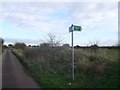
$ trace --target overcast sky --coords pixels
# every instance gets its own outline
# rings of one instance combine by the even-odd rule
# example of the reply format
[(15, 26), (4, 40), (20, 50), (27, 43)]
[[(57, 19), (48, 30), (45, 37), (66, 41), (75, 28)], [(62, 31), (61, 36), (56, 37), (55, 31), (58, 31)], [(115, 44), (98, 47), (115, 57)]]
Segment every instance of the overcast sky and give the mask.
[[(45, 0), (47, 2), (41, 2), (37, 0), (31, 0), (24, 2), (13, 2), (4, 2), (7, 1), (8, 0), (3, 0), (5, 1), (0, 3), (0, 37), (4, 38), (6, 42), (6, 44), (11, 43), (20, 42), (24, 42), (27, 44), (39, 44), (46, 40), (47, 36), (48, 33), (55, 34), (57, 38), (61, 37), (63, 39), (63, 43), (67, 43), (71, 44), (71, 32), (70, 34), (68, 29), (71, 25), (72, 24), (79, 25), (83, 28), (81, 32), (74, 32), (74, 45), (87, 45), (91, 44), (88, 42), (92, 42), (99, 41), (98, 45), (113, 45), (117, 44), (118, 40), (118, 0), (110, 0), (105, 2), (105, 0), (98, 0), (98, 3), (93, 0), (86, 1), (86, 0), (79, 2), (76, 0), (73, 3), (72, 0), (68, 0), (65, 2), (49, 2)], [(34, 1), (35, 2), (30, 2), (30, 1)]]

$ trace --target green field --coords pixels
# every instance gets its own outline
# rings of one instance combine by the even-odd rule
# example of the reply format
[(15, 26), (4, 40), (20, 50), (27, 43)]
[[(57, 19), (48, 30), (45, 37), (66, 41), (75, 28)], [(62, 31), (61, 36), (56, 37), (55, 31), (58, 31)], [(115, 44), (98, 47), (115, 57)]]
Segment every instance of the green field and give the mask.
[(118, 49), (114, 48), (109, 49), (107, 48), (98, 48), (95, 52), (94, 50), (89, 48), (83, 49), (84, 48), (79, 49), (75, 49), (75, 79), (73, 82), (72, 77), (72, 65), (71, 48), (62, 48), (64, 47), (58, 48), (60, 47), (54, 48), (45, 47), (29, 48), (27, 47), (26, 49), (22, 50), (14, 50), (14, 54), (18, 57), (20, 61), (35, 79), (41, 87), (48, 88), (118, 88), (118, 82), (119, 78), (118, 73)]

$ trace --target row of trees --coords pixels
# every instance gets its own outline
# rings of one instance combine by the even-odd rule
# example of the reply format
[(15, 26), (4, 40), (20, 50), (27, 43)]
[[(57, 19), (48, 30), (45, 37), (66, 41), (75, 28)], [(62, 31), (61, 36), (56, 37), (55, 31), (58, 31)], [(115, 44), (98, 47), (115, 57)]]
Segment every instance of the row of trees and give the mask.
[[(46, 42), (47, 43), (42, 43), (39, 45), (27, 45), (24, 43), (20, 42), (16, 42), (13, 46), (13, 44), (8, 44), (8, 47), (7, 45), (3, 45), (3, 48), (10, 48), (23, 49), (26, 47), (32, 48), (33, 47), (44, 47), (42, 48), (47, 47), (65, 47), (66, 49), (66, 47), (70, 48), (70, 45), (68, 44), (67, 43), (62, 45), (63, 46), (55, 45), (53, 42), (53, 44)], [(103, 47), (105, 46), (101, 46), (101, 47), (96, 44), (93, 44), (89, 46), (80, 46), (78, 45), (74, 46), (77, 50), (78, 47), (78, 49), (81, 48), (90, 48), (95, 50), (99, 48), (99, 47), (102, 48), (113, 48), (118, 46), (110, 46), (112, 47), (108, 46)]]
[[(61, 46), (62, 42), (63, 40), (61, 38), (57, 38), (54, 34), (48, 34), (48, 38), (44, 41), (46, 42), (44, 42), (39, 45), (28, 45), (28, 46), (24, 43), (17, 42), (13, 45), (14, 44), (9, 44), (8, 46), (4, 45), (5, 48), (9, 47), (10, 48), (17, 48), (24, 49), (26, 47), (56, 47)], [(62, 46), (65, 47), (70, 47), (70, 45), (68, 44), (63, 44)]]
[(14, 48), (19, 49), (23, 49), (27, 46), (26, 45), (25, 43), (18, 42), (13, 45), (14, 44), (8, 44), (8, 47), (7, 45), (3, 45), (3, 48)]
[[(8, 46), (6, 45), (3, 46), (6, 48), (10, 48), (23, 49), (26, 47), (31, 47), (29, 48), (34, 47), (53, 47), (55, 46), (51, 46), (50, 43), (42, 43), (39, 45), (25, 45), (27, 44), (20, 42), (15, 43), (14, 45), (12, 44), (8, 44)], [(68, 44), (63, 44), (62, 47), (70, 47), (70, 45)], [(57, 47), (57, 46), (56, 45), (56, 47)]]
[[(6, 47), (13, 48), (17, 48), (24, 49), (25, 47), (56, 47), (61, 46), (61, 45), (63, 41), (63, 39), (59, 38), (58, 38), (53, 34), (48, 34), (48, 38), (46, 39), (44, 43), (42, 43), (39, 45), (29, 45), (27, 46), (25, 43), (17, 42), (13, 45), (14, 44), (9, 44), (8, 46), (4, 45), (4, 48), (8, 48)], [(94, 41), (96, 42), (88, 42), (90, 43), (89, 47), (96, 50), (99, 46), (98, 47), (99, 41)], [(62, 47), (70, 47), (70, 45), (66, 43), (67, 44), (63, 44)], [(3, 45), (4, 43), (4, 39), (0, 38), (0, 41)], [(76, 48), (82, 48), (82, 47), (78, 45), (76, 46), (74, 47)], [(88, 46), (87, 45), (87, 47), (88, 47)]]

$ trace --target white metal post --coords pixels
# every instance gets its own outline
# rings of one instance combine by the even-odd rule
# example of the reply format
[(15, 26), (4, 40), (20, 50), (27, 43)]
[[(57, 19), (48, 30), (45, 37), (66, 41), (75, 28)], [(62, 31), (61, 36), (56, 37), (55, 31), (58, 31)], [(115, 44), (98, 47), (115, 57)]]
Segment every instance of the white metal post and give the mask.
[(71, 32), (71, 36), (72, 44), (72, 80), (76, 79), (74, 78), (75, 76), (75, 65), (74, 62), (75, 64), (74, 57), (74, 47), (73, 43), (74, 45), (73, 36), (73, 31), (81, 31), (82, 30), (81, 26), (74, 25), (72, 24), (70, 28), (69, 26), (69, 32)]
[(73, 29), (71, 34), (72, 36), (72, 80), (74, 80), (74, 52), (73, 39)]

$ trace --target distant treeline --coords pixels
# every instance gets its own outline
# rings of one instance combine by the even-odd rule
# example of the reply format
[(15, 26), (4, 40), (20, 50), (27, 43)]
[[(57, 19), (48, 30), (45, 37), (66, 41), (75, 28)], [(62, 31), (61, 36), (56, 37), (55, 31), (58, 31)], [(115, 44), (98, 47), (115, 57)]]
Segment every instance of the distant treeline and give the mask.
[(120, 46), (80, 46), (78, 45), (73, 47), (77, 49), (82, 48), (92, 48), (93, 47), (98, 48), (102, 48), (113, 49), (113, 48), (116, 49), (120, 48)]
[[(57, 47), (61, 48), (62, 47), (67, 48), (71, 48), (71, 47), (68, 43), (61, 45), (63, 46), (57, 45), (55, 44), (57, 43), (52, 43), (52, 45), (50, 41), (50, 43), (42, 43), (38, 45), (27, 45), (24, 43), (17, 42), (13, 45), (14, 44), (10, 44), (7, 46), (8, 45), (3, 45), (3, 48), (14, 48), (18, 49), (16, 48), (23, 49), (26, 47), (32, 48), (33, 47), (39, 47), (43, 48), (44, 47), (48, 47), (57, 48)], [(84, 49), (87, 48), (85, 49), (91, 48), (89, 49), (98, 50), (96, 49), (101, 48), (114, 49), (112, 48), (117, 49), (120, 47), (119, 45), (113, 46), (100, 46), (96, 44), (92, 44), (89, 46), (83, 46), (77, 45), (73, 47), (76, 49), (80, 49), (80, 48)]]

